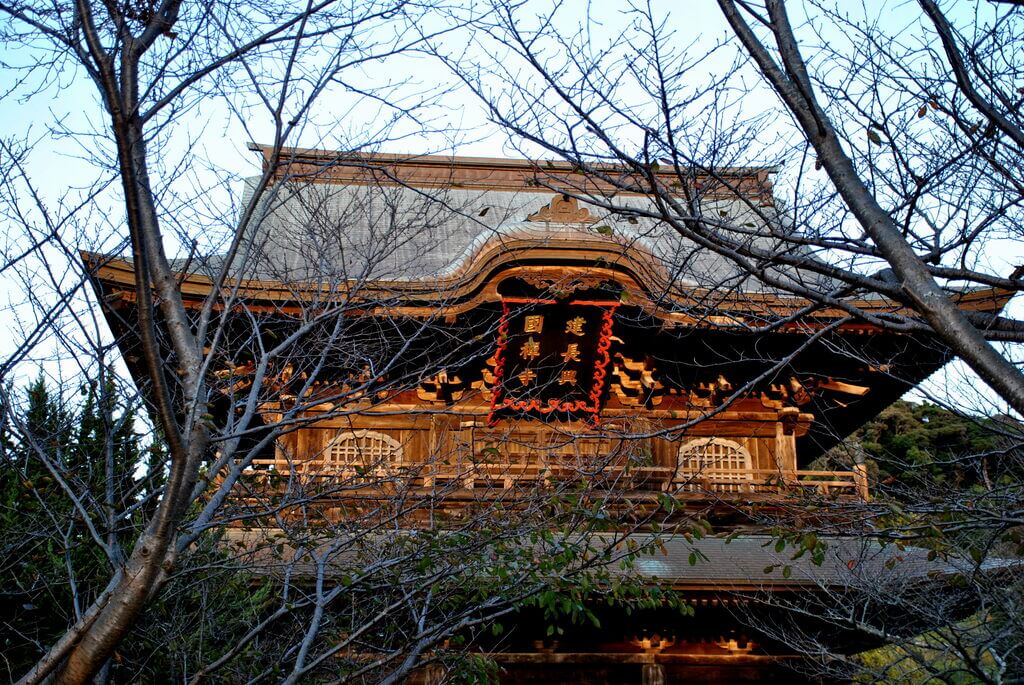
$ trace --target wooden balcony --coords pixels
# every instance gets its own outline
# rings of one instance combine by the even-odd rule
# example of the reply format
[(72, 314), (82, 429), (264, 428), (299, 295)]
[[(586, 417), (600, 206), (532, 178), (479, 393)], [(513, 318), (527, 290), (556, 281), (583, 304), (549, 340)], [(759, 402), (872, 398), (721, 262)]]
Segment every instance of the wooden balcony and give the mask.
[(802, 493), (814, 493), (826, 497), (867, 500), (869, 496), (866, 472), (863, 468), (845, 471), (715, 468), (709, 466), (693, 472), (682, 468), (629, 462), (603, 462), (543, 453), (505, 456), (494, 460), (387, 461), (363, 464), (332, 464), (319, 459), (296, 463), (281, 459), (256, 460), (250, 473), (307, 484), (316, 490), (342, 486), (346, 490), (419, 490), (457, 497), (471, 497), (497, 491), (510, 497), (518, 490), (556, 487), (561, 484), (582, 483), (592, 489), (637, 494), (669, 494), (683, 500), (705, 499), (768, 500)]

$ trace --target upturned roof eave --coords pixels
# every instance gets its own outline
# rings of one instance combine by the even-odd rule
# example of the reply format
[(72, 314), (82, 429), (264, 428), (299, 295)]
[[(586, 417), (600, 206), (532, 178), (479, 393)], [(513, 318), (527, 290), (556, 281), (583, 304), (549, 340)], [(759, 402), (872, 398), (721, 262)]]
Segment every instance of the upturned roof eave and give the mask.
[[(529, 273), (564, 272), (571, 278), (573, 266), (527, 266), (498, 262), (489, 262), (489, 268), (453, 274), (450, 278), (408, 281), (399, 280), (316, 282), (286, 282), (270, 279), (225, 279), (220, 296), (244, 300), (249, 307), (265, 306), (277, 310), (315, 306), (342, 295), (352, 296), (355, 304), (363, 301), (371, 310), (386, 299), (388, 314), (414, 316), (444, 316), (464, 313), (486, 303), (501, 301), (496, 287), (499, 281)], [(746, 316), (787, 318), (812, 304), (808, 299), (783, 294), (735, 289), (724, 292), (711, 288), (686, 285), (654, 284), (660, 292), (658, 297), (651, 296), (650, 283), (639, 282), (651, 276), (651, 271), (630, 275), (623, 265), (611, 264), (606, 268), (588, 267), (587, 273), (619, 281), (624, 287), (625, 301), (669, 322), (684, 325), (693, 317), (683, 312), (695, 307), (703, 308), (700, 325), (741, 326), (743, 321), (729, 317)], [(134, 266), (130, 260), (82, 250), (82, 259), (105, 289), (132, 300), (135, 285)], [(999, 313), (1014, 294), (1010, 289), (980, 288), (957, 293), (956, 298), (962, 310)], [(201, 273), (180, 273), (180, 287), (187, 304), (205, 301), (213, 292), (215, 281)], [(849, 306), (871, 313), (910, 317), (914, 315), (895, 301), (880, 298), (847, 298)], [(847, 312), (834, 308), (822, 308), (807, 316), (808, 320), (825, 320), (845, 317)], [(865, 324), (852, 324), (859, 329)]]

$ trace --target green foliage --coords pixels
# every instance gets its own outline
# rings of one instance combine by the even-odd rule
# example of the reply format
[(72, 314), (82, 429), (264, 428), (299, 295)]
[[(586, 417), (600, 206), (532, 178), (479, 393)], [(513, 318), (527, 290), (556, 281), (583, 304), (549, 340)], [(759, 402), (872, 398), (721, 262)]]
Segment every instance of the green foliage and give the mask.
[(81, 388), (81, 404), (76, 407), (49, 389), (41, 377), (25, 389), (23, 402), (17, 407), (5, 406), (0, 432), (0, 536), (2, 545), (0, 602), (10, 609), (8, 620), (0, 625), (0, 642), (7, 657), (5, 664), (11, 676), (29, 666), (46, 645), (65, 630), (109, 578), (111, 562), (99, 542), (108, 547), (130, 544), (135, 534), (135, 520), (120, 516), (145, 493), (134, 473), (142, 465), (142, 453), (135, 429), (135, 411), (119, 402), (112, 382), (94, 383)]
[[(25, 672), (104, 587), (118, 558), (127, 554), (156, 503), (164, 478), (165, 453), (158, 441), (148, 445), (136, 431), (136, 411), (121, 398), (111, 380), (84, 385), (76, 404), (49, 389), (41, 377), (26, 389), (18, 406), (5, 406), (0, 428), (0, 597), (5, 616), (0, 625), (0, 648), (5, 678), (12, 681)], [(162, 682), (187, 680), (200, 667), (218, 658), (267, 613), (271, 601), (279, 597), (280, 586), (240, 570), (210, 536), (199, 543), (115, 653), (110, 673), (112, 682)], [(273, 652), (273, 645), (253, 640), (224, 672), (230, 680), (246, 681), (267, 664), (258, 651)]]
[[(973, 662), (970, 668), (965, 668), (963, 660), (954, 656), (948, 645), (957, 640), (962, 642), (963, 638), (948, 631), (939, 630), (921, 636), (914, 645), (889, 645), (858, 654), (855, 658), (866, 672), (852, 682), (874, 683), (881, 681), (895, 685), (977, 685), (988, 682), (999, 682), (997, 666), (990, 653), (982, 651)], [(971, 672), (976, 669), (981, 673)]]
[[(811, 467), (848, 468), (852, 461), (867, 463), (873, 480), (872, 524), (882, 544), (892, 544), (899, 552), (908, 547), (928, 549), (927, 560), (937, 565), (956, 564), (966, 572), (949, 577), (947, 591), (958, 590), (975, 613), (967, 620), (951, 623), (940, 590), (932, 607), (925, 596), (908, 594), (908, 612), (930, 616), (931, 624), (943, 626), (925, 634), (895, 640), (891, 645), (857, 656), (865, 674), (862, 682), (925, 683), (1007, 682), (1022, 671), (1018, 648), (1022, 628), (1019, 618), (1023, 587), (1007, 577), (980, 570), (989, 564), (1005, 565), (1024, 555), (1024, 535), (1019, 524), (1020, 501), (1024, 492), (1024, 425), (1009, 417), (972, 417), (926, 403), (899, 402), (891, 406)], [(897, 554), (885, 564), (892, 569), (900, 558)]]
[[(117, 652), (113, 673), (114, 681), (127, 683), (186, 682), (201, 668), (223, 656), (255, 625), (280, 604), (280, 583), (244, 571), (210, 540), (188, 557), (188, 564), (149, 607)], [(213, 682), (246, 682), (258, 675), (279, 655), (280, 635), (275, 629), (295, 629), (288, 626), (271, 626), (266, 633), (248, 644), (213, 678)]]
[(488, 685), (499, 682), (499, 666), (495, 661), (480, 654), (468, 654), (455, 652), (441, 656), (444, 667), (445, 682), (460, 685)]
[(973, 417), (957, 413), (933, 404), (899, 401), (888, 407), (830, 452), (812, 464), (812, 468), (848, 468), (853, 461), (863, 459), (869, 466), (875, 481), (882, 484), (926, 480), (930, 483), (967, 487), (1002, 481), (1020, 479), (1019, 466), (1024, 463), (1024, 450), (1019, 446), (1024, 435), (1024, 426), (1008, 417)]

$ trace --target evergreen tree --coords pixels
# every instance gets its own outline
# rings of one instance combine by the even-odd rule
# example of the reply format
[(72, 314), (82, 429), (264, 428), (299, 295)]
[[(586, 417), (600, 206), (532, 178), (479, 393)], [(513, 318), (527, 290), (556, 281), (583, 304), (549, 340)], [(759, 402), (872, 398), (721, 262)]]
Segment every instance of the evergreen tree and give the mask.
[(894, 486), (898, 491), (912, 485), (931, 487), (949, 485), (986, 488), (1006, 479), (1020, 479), (1024, 459), (1021, 438), (1024, 433), (1024, 426), (1010, 417), (977, 417), (958, 413), (930, 403), (900, 401), (887, 408), (814, 464), (814, 468), (849, 468), (854, 461), (866, 461), (875, 482), (883, 487)]
[(135, 409), (123, 405), (107, 372), (102, 382), (85, 386), (81, 406), (72, 410), (64, 398), (50, 391), (42, 375), (25, 389), (23, 406), (3, 406), (0, 437), (0, 604), (8, 608), (0, 627), (0, 639), (10, 677), (26, 670), (102, 588), (117, 557), (117, 551), (132, 543), (137, 516), (125, 516), (141, 493), (136, 475), (146, 466), (135, 426)]

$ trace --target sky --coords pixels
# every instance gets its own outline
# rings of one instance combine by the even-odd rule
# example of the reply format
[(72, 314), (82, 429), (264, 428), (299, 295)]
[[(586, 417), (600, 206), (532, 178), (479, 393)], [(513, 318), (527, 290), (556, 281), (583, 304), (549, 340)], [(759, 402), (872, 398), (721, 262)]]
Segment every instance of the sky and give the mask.
[[(44, 56), (34, 44), (17, 37), (0, 44), (0, 121), (5, 121), (4, 140), (27, 142), (32, 150), (24, 169), (52, 216), (72, 216), (61, 229), (67, 237), (66, 248), (115, 249), (124, 235), (115, 185), (101, 189), (87, 213), (69, 211), (96, 189), (97, 180), (110, 180), (95, 164), (110, 148), (101, 135), (105, 115), (86, 73), (58, 64), (48, 71), (50, 84), (36, 92), (37, 81), (17, 67), (34, 64)], [(533, 154), (537, 147), (510, 138), (491, 122), (478, 100), (430, 55), (410, 54), (374, 61), (344, 73), (346, 88), (334, 83), (307, 117), (309, 122), (293, 144), (337, 149), (375, 129), (391, 110), (371, 98), (353, 96), (353, 90), (399, 83), (390, 95), (412, 97), (439, 87), (450, 90), (420, 118), (398, 122), (393, 137), (375, 149), (406, 154), (441, 153), (498, 157)], [(213, 250), (232, 222), (243, 178), (258, 173), (258, 157), (246, 148), (250, 142), (269, 142), (273, 129), (258, 101), (235, 92), (231, 97), (192, 99), (160, 142), (160, 163), (155, 173), (169, 195), (167, 225)], [(0, 312), (5, 330), (0, 343), (0, 361), (35, 322), (39, 305), (52, 300), (76, 280), (75, 272), (58, 268), (48, 274), (39, 260), (28, 260), (9, 272), (0, 273)], [(700, 50), (725, 34), (725, 26), (715, 3), (708, 0), (683, 3), (651, 1), (657, 12), (664, 13), (678, 43)], [(554, 21), (568, 35), (588, 17), (598, 38), (612, 40), (621, 34), (630, 19), (619, 2), (575, 0), (563, 4)], [(8, 208), (0, 220), (7, 224), (0, 238), (0, 246), (11, 255), (45, 224), (21, 185), (18, 198), (25, 211), (18, 217)], [(58, 378), (75, 372), (75, 364), (67, 365), (68, 350), (54, 350), (49, 338), (14, 375), (22, 381), (41, 365)], [(915, 9), (909, 2), (850, 3), (850, 10), (896, 22)], [(473, 55), (472, 35), (457, 32), (434, 41), (449, 54), (459, 54), (467, 44), (471, 60), (502, 60), (501, 54)], [(995, 250), (998, 271), (1024, 258), (1018, 244), (1008, 244)], [(751, 111), (772, 109), (772, 95), (763, 89), (748, 94), (742, 106)], [(438, 31), (445, 20), (432, 14), (417, 25), (422, 32)], [(729, 65), (715, 58), (702, 67), (710, 76)], [(172, 254), (180, 253), (187, 242), (171, 238), (166, 246)], [(52, 248), (46, 254), (55, 266), (69, 257)], [(951, 380), (940, 379), (931, 385), (933, 393), (954, 386)], [(105, 335), (102, 321), (88, 321), (98, 339)], [(546, 1), (527, 5), (536, 14), (545, 9)], [(28, 233), (13, 225), (22, 219), (33, 226)], [(794, 23), (799, 23), (801, 3), (793, 3)], [(79, 300), (77, 311), (88, 312), (90, 305)], [(949, 373), (963, 374), (962, 367), (954, 366)], [(750, 164), (766, 163), (752, 158)]]

